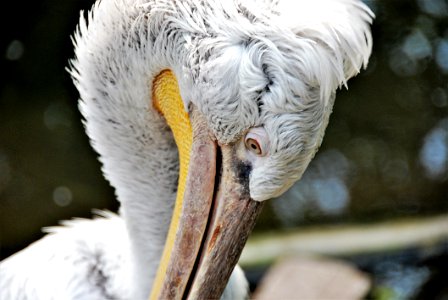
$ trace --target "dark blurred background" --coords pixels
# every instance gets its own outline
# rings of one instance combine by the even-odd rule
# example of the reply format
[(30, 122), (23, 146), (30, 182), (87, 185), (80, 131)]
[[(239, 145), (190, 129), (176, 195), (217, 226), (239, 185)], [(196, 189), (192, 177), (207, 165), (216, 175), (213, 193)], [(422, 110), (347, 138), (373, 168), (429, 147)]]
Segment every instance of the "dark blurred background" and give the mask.
[[(255, 231), (273, 231), (324, 224), (361, 224), (401, 218), (432, 216), (448, 213), (448, 0), (370, 0), (366, 2), (377, 15), (373, 25), (374, 49), (368, 68), (349, 83), (349, 90), (339, 91), (334, 110), (322, 147), (301, 181), (281, 198), (268, 202)], [(100, 166), (84, 132), (77, 107), (77, 93), (66, 70), (73, 53), (70, 35), (74, 32), (81, 10), (88, 10), (94, 2), (85, 0), (9, 1), (10, 8), (1, 10), (0, 67), (0, 227), (1, 258), (6, 257), (42, 236), (41, 227), (57, 225), (59, 220), (75, 217), (91, 217), (91, 208), (116, 210), (117, 206), (112, 189), (101, 175)], [(447, 251), (441, 254), (446, 264)]]

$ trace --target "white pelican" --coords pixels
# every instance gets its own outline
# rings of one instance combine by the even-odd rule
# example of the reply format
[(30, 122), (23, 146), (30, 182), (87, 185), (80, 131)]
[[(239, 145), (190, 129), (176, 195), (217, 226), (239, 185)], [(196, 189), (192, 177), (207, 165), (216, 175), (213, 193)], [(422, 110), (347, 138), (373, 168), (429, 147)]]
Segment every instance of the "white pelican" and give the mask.
[(81, 97), (79, 106), (85, 120), (86, 131), (99, 155), (105, 176), (114, 188), (121, 207), (119, 216), (107, 212), (97, 219), (65, 222), (63, 227), (50, 229), (50, 234), (2, 262), (0, 268), (0, 299), (148, 299), (195, 299), (220, 298), (235, 299), (245, 297), (246, 285), (238, 268), (227, 283), (263, 201), (281, 194), (299, 179), (320, 145), (333, 105), (336, 89), (366, 66), (372, 47), (370, 28), (373, 14), (360, 0), (245, 0), (214, 1), (192, 0), (103, 0), (96, 3), (86, 18), (82, 16), (74, 40), (76, 57), (70, 70)]

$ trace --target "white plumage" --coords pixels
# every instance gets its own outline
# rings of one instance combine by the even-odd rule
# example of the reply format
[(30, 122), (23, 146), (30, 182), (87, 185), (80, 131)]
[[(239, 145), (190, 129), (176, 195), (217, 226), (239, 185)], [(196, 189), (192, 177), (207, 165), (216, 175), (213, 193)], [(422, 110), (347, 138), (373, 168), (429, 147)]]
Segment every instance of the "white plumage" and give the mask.
[[(85, 20), (82, 16), (74, 38), (76, 58), (70, 71), (81, 96), (80, 107), (92, 145), (99, 154), (105, 176), (115, 188), (117, 197), (121, 204), (120, 217), (108, 213), (97, 219), (65, 222), (64, 227), (52, 229), (50, 234), (0, 264), (0, 299), (147, 299), (163, 248), (175, 198), (178, 172), (177, 151), (170, 132), (163, 119), (151, 106), (151, 82), (162, 69), (171, 69), (176, 74), (185, 108), (192, 102), (206, 118), (211, 131), (220, 144), (237, 143), (250, 128), (263, 127), (269, 139), (268, 156), (250, 158), (251, 170), (249, 181), (250, 195), (254, 200), (262, 201), (279, 195), (299, 179), (320, 145), (332, 109), (336, 89), (366, 66), (372, 47), (369, 25), (374, 14), (358, 0), (275, 0), (192, 1), (102, 0), (96, 4)], [(233, 300), (247, 289), (246, 282), (241, 280), (241, 272), (237, 270), (225, 292)]]
[[(0, 286), (0, 299), (93, 299), (97, 300), (108, 299), (135, 299), (130, 288), (133, 284), (130, 267), (130, 260), (131, 254), (125, 225), (122, 218), (113, 213), (96, 211), (100, 216), (92, 220), (80, 219), (62, 222), (63, 227), (53, 227), (44, 229), (49, 234), (20, 252), (3, 261), (1, 265)], [(244, 299), (248, 290), (247, 282), (241, 269), (237, 266), (221, 299)]]

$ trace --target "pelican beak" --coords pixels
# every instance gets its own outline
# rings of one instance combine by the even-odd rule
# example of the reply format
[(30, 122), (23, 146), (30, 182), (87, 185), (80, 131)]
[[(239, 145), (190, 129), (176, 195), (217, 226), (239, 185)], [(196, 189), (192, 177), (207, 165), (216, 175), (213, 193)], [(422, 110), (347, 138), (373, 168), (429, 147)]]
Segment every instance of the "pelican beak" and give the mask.
[(190, 113), (190, 118), (192, 130), (192, 139), (188, 170), (185, 182), (183, 197), (178, 197), (176, 205), (179, 209), (175, 207), (165, 247), (156, 277), (154, 281), (150, 299), (219, 299), (237, 262), (258, 215), (261, 210), (262, 204), (250, 199), (248, 184), (249, 167), (237, 158), (235, 150), (232, 145), (218, 145), (210, 135), (206, 122), (199, 112), (194, 109)]
[(193, 106), (188, 115), (185, 111), (176, 78), (171, 70), (164, 70), (153, 80), (153, 106), (163, 116), (170, 127), (179, 152), (179, 177), (176, 201), (164, 249), (152, 287), (150, 299), (219, 299), (236, 264), (249, 234), (262, 207), (261, 203), (251, 200), (249, 193), (249, 167), (237, 158), (233, 145), (218, 145), (211, 135), (204, 117)]
[(187, 298), (192, 299), (219, 299), (238, 260), (249, 235), (262, 208), (262, 203), (255, 201), (250, 198), (248, 182), (249, 167), (237, 158), (235, 149), (230, 145), (220, 145), (217, 157), (220, 161), (220, 166), (215, 178), (215, 191), (211, 209), (209, 213), (207, 228), (203, 235), (201, 248), (198, 257), (197, 265), (194, 271), (189, 288)]

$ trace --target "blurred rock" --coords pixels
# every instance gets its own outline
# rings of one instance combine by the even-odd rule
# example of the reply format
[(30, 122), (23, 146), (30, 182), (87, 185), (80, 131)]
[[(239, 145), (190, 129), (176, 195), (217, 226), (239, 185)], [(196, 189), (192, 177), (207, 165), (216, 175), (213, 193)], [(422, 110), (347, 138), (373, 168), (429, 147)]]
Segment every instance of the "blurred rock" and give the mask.
[(343, 261), (325, 258), (303, 257), (292, 257), (281, 260), (270, 269), (255, 292), (253, 298), (257, 300), (286, 299), (292, 300), (295, 299), (318, 300), (325, 299), (342, 299), (346, 300), (363, 299), (369, 291), (371, 286), (371, 280), (367, 275), (361, 272), (351, 265)]

